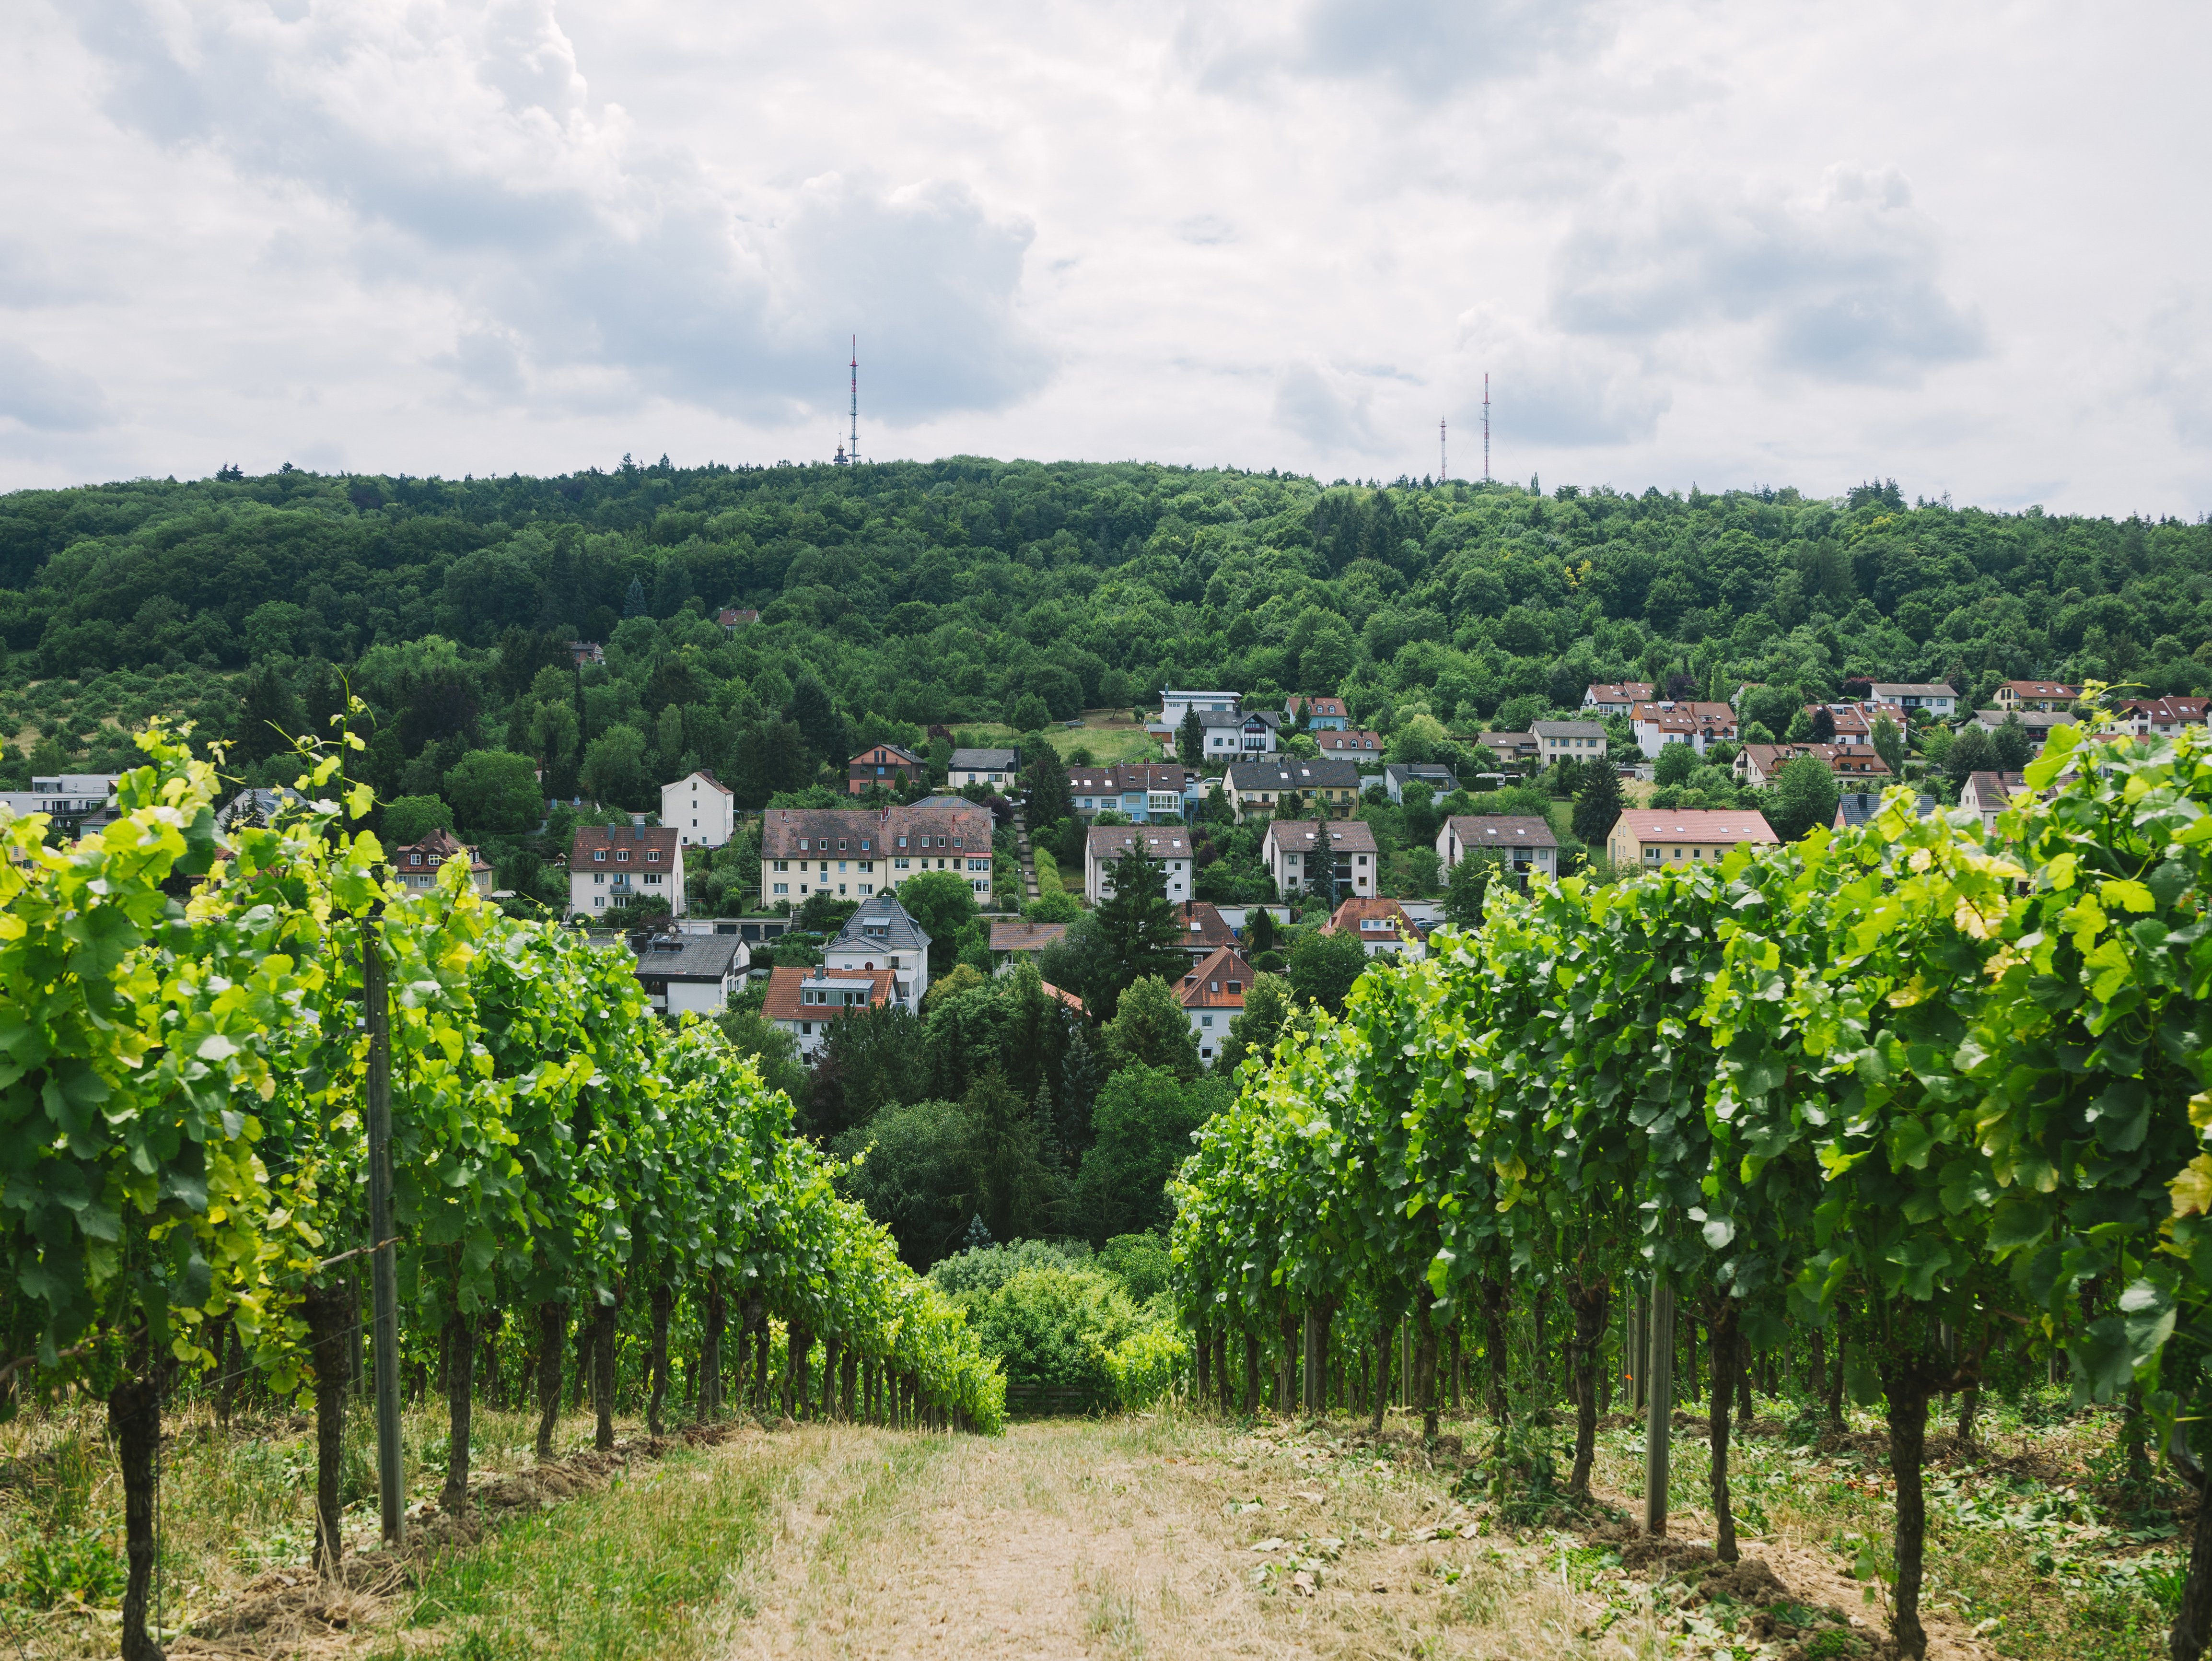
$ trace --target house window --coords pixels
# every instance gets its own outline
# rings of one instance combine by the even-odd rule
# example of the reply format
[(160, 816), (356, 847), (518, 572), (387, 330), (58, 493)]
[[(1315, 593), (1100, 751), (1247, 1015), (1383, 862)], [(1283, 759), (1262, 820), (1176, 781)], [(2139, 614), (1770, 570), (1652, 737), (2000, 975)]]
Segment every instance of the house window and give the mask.
[(1232, 995), (1242, 994), (1242, 983), (1238, 981), (1231, 981), (1227, 983), (1227, 992)]
[(657, 863), (659, 860), (659, 849), (648, 849), (647, 855), (647, 862), (651, 863)]
[(604, 908), (606, 903), (605, 897), (603, 895), (594, 897), (594, 905), (598, 908)]
[(594, 850), (592, 856), (594, 862), (604, 862), (605, 859), (605, 851), (604, 849)]
[(813, 1031), (813, 1023), (810, 1021), (802, 1021), (801, 1025), (802, 1035), (811, 1036)]
[(1209, 1029), (1212, 1027), (1214, 1020), (1213, 1015), (1210, 1013), (1201, 1014), (1200, 1019), (1202, 1027)]
[(777, 895), (788, 894), (788, 885), (785, 883), (778, 883), (774, 885), (773, 891)]
[(627, 849), (617, 851), (617, 863), (626, 863), (629, 860), (629, 853)]
[(422, 866), (422, 856), (417, 853), (410, 855), (410, 864), (416, 867)]

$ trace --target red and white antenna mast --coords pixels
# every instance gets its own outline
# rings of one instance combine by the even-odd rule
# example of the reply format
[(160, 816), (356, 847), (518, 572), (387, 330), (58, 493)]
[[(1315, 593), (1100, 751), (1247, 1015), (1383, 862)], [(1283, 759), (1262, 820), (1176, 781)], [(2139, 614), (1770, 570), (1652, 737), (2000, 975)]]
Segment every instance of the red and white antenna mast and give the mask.
[(1491, 482), (1490, 443), (1490, 406), (1489, 378), (1486, 371), (1484, 377), (1483, 421), (1483, 481)]
[(852, 340), (850, 426), (848, 453), (851, 463), (855, 465), (860, 461), (857, 441), (857, 335), (854, 334)]

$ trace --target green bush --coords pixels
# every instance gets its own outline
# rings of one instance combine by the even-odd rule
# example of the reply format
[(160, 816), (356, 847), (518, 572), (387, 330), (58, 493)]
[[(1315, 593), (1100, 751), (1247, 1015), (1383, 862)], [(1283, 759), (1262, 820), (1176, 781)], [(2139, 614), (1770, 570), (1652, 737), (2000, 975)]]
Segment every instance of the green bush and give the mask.
[(1033, 847), (1032, 856), (1040, 897), (1063, 893), (1065, 890), (1057, 861), (1048, 850), (1041, 847)]
[(950, 1297), (974, 1292), (995, 1293), (1021, 1270), (1037, 1268), (1059, 1268), (1085, 1265), (1091, 1256), (1088, 1247), (1079, 1243), (1018, 1239), (988, 1246), (969, 1248), (936, 1263), (929, 1271), (929, 1279)]
[(1176, 1389), (1188, 1370), (1191, 1352), (1184, 1335), (1175, 1326), (1164, 1323), (1139, 1329), (1105, 1354), (1104, 1360), (1117, 1406), (1133, 1412), (1150, 1406)]
[(1168, 1286), (1170, 1269), (1170, 1254), (1164, 1240), (1158, 1234), (1147, 1232), (1116, 1235), (1106, 1241), (1097, 1259), (1099, 1267), (1120, 1277), (1133, 1299), (1141, 1304), (1147, 1303)]
[(1020, 1269), (995, 1289), (967, 1291), (957, 1298), (984, 1352), (1000, 1360), (1011, 1384), (1071, 1386), (1085, 1390), (1100, 1402), (1119, 1399), (1107, 1354), (1148, 1323), (1116, 1278), (1092, 1269), (1064, 1264)]

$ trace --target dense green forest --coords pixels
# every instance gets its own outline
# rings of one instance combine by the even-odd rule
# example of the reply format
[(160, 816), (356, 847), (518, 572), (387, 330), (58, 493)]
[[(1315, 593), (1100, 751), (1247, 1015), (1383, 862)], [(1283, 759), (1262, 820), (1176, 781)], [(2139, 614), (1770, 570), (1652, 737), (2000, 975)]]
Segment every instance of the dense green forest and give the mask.
[[(1702, 696), (1747, 678), (1834, 697), (1848, 677), (1954, 680), (1976, 691), (2008, 675), (2094, 676), (2168, 691), (2202, 690), (2212, 677), (2212, 526), (1907, 506), (1894, 484), (1820, 501), (1783, 491), (1639, 495), (1402, 480), (1389, 486), (1146, 465), (950, 461), (863, 466), (683, 470), (625, 464), (550, 479), (422, 479), (310, 475), (124, 484), (0, 496), (0, 635), (9, 652), (4, 719), (76, 762), (113, 749), (100, 724), (162, 703), (199, 714), (204, 733), (248, 725), (238, 687), (216, 697), (210, 680), (274, 664), (309, 710), (332, 670), (344, 670), (390, 729), (378, 757), (392, 783), (427, 744), (488, 734), (574, 778), (590, 742), (618, 725), (639, 734), (645, 782), (692, 754), (763, 795), (782, 778), (747, 777), (747, 733), (788, 717), (818, 759), (835, 760), (866, 717), (907, 724), (1020, 720), (1031, 697), (1051, 719), (1146, 699), (1162, 684), (1225, 684), (1257, 694), (1342, 689), (1374, 717), (1419, 703), (1450, 727), (1474, 725), (1516, 697), (1571, 707), (1589, 679), (1684, 678)], [(538, 676), (572, 636), (607, 643), (610, 673), (554, 703)], [(710, 619), (726, 604), (759, 609), (760, 624), (726, 642)]]

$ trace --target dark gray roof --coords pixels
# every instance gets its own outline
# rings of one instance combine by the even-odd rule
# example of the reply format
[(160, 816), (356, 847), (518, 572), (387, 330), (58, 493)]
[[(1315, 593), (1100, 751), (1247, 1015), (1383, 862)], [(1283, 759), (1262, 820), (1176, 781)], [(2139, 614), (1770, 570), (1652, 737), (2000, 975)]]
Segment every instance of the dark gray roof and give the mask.
[(1351, 758), (1325, 758), (1307, 760), (1294, 757), (1232, 761), (1225, 770), (1230, 787), (1241, 791), (1308, 790), (1316, 788), (1358, 788), (1358, 763)]
[(1019, 751), (1012, 748), (964, 748), (953, 750), (948, 766), (953, 770), (996, 771), (1014, 770)]
[[(1880, 812), (1882, 794), (1874, 792), (1848, 792), (1838, 796), (1838, 815), (1841, 828), (1853, 828), (1866, 824)], [(1936, 803), (1931, 796), (1922, 793), (1915, 802), (1916, 817), (1925, 818), (1936, 810)]]
[(1201, 727), (1232, 727), (1240, 729), (1255, 721), (1279, 728), (1285, 722), (1282, 712), (1271, 710), (1259, 710), (1239, 713), (1235, 712), (1200, 710), (1197, 712)]
[(1394, 778), (1401, 782), (1417, 781), (1425, 782), (1439, 778), (1456, 784), (1455, 776), (1449, 767), (1440, 764), (1421, 764), (1387, 763), (1383, 770), (1386, 778)]
[(736, 935), (657, 935), (647, 940), (638, 953), (635, 973), (641, 977), (711, 983), (725, 980), (733, 972), (734, 961), (744, 944)]
[(825, 949), (825, 957), (842, 952), (926, 952), (932, 939), (890, 894), (881, 892), (865, 900)]
[(1538, 721), (1531, 723), (1530, 733), (1540, 737), (1569, 737), (1602, 738), (1606, 736), (1606, 727), (1595, 722), (1565, 721)]

